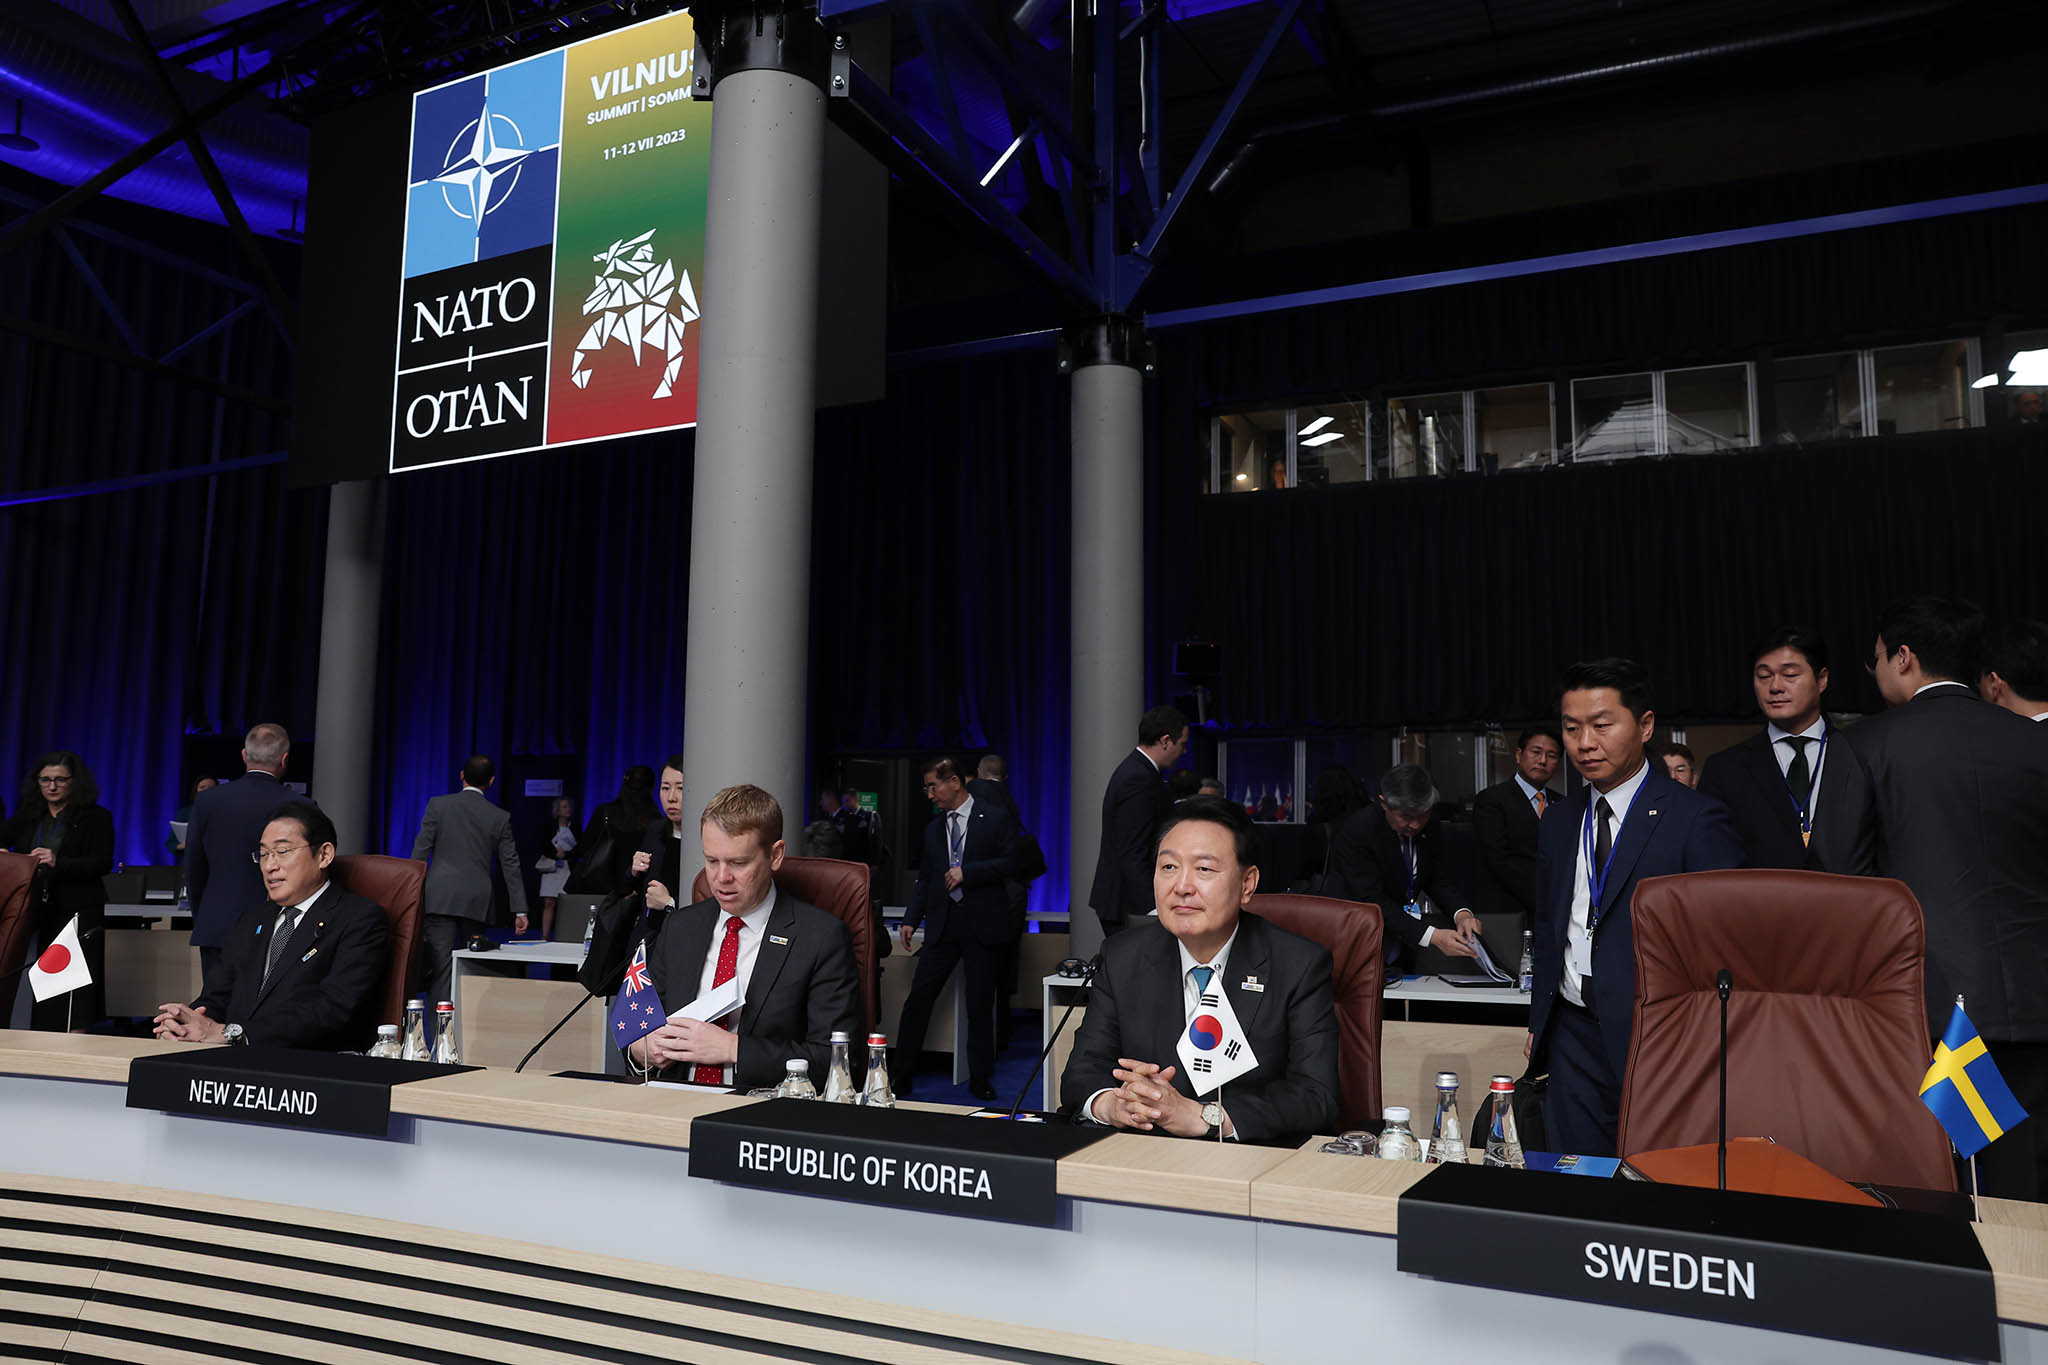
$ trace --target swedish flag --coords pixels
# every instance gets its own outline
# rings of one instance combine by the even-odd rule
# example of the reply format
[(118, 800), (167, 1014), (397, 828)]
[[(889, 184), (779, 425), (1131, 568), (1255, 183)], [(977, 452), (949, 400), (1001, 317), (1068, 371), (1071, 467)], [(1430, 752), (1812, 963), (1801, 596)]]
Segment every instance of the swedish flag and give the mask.
[(1959, 1155), (1970, 1158), (2029, 1116), (2007, 1086), (1987, 1051), (1986, 1045), (1958, 1002), (1919, 1092), (1924, 1103), (1946, 1129)]

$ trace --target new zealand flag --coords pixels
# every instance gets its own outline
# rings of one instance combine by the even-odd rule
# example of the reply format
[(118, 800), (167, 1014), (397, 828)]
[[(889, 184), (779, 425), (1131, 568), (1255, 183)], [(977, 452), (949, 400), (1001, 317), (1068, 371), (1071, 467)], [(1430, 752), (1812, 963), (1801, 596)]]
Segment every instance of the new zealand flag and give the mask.
[(662, 1026), (666, 1020), (666, 1013), (653, 986), (646, 962), (646, 946), (644, 939), (636, 949), (634, 957), (627, 968), (618, 993), (614, 998), (608, 1018), (608, 1032), (613, 1046), (624, 1048)]

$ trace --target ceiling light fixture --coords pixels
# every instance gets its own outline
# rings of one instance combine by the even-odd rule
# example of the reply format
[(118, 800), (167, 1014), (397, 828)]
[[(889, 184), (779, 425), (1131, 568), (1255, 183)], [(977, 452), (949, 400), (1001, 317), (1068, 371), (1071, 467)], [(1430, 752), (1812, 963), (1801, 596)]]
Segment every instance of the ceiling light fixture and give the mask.
[(1299, 435), (1305, 437), (1314, 433), (1334, 421), (1334, 415), (1324, 415), (1300, 430)]
[(39, 141), (22, 133), (24, 100), (17, 97), (14, 131), (10, 133), (0, 133), (0, 148), (25, 153), (31, 153), (40, 149)]
[(1345, 439), (1346, 433), (1339, 431), (1333, 431), (1299, 442), (1303, 448), (1311, 448), (1320, 446)]
[(299, 228), (299, 222), (300, 200), (294, 196), (293, 202), (291, 222), (287, 228), (279, 231), (277, 235), (286, 240), (303, 242), (304, 234)]
[(1248, 481), (1248, 473), (1240, 472), (1235, 475), (1235, 481), (1241, 483)]

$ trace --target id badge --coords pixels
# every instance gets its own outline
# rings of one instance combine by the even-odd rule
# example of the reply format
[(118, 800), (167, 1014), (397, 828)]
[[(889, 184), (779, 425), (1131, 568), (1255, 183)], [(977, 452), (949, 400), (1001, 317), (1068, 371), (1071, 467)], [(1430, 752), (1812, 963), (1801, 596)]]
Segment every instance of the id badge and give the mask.
[(1420, 921), (1424, 916), (1423, 911), (1419, 902), (1415, 900), (1410, 900), (1403, 905), (1404, 912), (1412, 918)]
[(1568, 958), (1570, 970), (1579, 977), (1590, 977), (1593, 973), (1592, 939), (1590, 935), (1574, 937), (1568, 942)]

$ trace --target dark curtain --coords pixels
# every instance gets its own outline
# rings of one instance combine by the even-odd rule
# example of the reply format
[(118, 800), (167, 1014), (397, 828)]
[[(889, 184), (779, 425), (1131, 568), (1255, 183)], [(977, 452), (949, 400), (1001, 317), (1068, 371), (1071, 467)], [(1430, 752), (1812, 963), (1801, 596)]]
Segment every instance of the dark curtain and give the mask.
[(410, 474), (391, 480), (379, 666), (378, 760), (370, 827), (381, 851), (409, 854), (427, 799), (455, 787), (455, 775), (468, 754), (577, 755), (583, 760), (581, 815), (614, 794), (627, 764), (656, 765), (681, 744), (691, 476), (689, 432)]
[(812, 751), (895, 749), (1005, 755), (1024, 820), (1044, 847), (1050, 871), (1031, 888), (1033, 909), (1065, 910), (1068, 849), (1068, 636), (1069, 495), (1067, 386), (1047, 351), (894, 372), (887, 402), (821, 416), (815, 491), (810, 686)]
[(237, 735), (259, 720), (277, 720), (298, 736), (313, 725), (326, 513), (325, 492), (286, 492), (280, 466), (230, 476), (0, 510), (0, 637), (12, 642), (0, 704), (0, 772), (9, 811), (18, 805), (18, 780), (41, 753), (62, 747), (78, 751), (92, 770), (115, 820), (118, 859), (139, 865), (158, 861), (186, 780), (180, 757), (186, 733)]
[(1631, 655), (1651, 670), (1657, 712), (1668, 720), (1742, 719), (1754, 714), (1745, 649), (1768, 626), (1792, 621), (1819, 625), (1833, 654), (1830, 706), (1871, 712), (1880, 702), (1864, 671), (1882, 604), (1901, 593), (1932, 591), (1970, 596), (1994, 615), (2048, 613), (2048, 566), (2037, 551), (2037, 510), (2048, 497), (2048, 426), (2010, 427), (1872, 439), (1787, 451), (1364, 485), (1317, 493), (1278, 492), (1200, 499), (1195, 522), (1202, 555), (1194, 586), (1196, 630), (1225, 643), (1219, 707), (1232, 727), (1312, 728), (1512, 722), (1550, 713), (1554, 677), (1573, 659), (1609, 654)]

